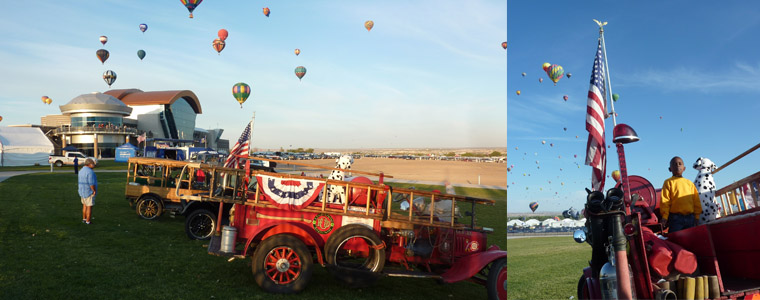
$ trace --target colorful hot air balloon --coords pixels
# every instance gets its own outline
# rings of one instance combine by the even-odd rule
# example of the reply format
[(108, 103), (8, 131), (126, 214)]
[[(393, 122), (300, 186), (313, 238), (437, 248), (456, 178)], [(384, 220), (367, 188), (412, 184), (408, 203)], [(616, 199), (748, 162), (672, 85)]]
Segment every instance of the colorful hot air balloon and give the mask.
[(203, 1), (201, 0), (180, 0), (182, 4), (186, 7), (190, 14), (189, 13), (189, 18), (193, 18), (193, 12), (196, 7)]
[(270, 13), (270, 9), (268, 7), (264, 7), (263, 10), (263, 14), (267, 17), (269, 17)]
[(106, 70), (108, 71), (104, 72), (103, 77), (104, 80), (108, 85), (110, 89), (111, 86), (115, 81), (117, 77), (116, 73), (111, 70)]
[(521, 91), (519, 90), (517, 90), (516, 93), (518, 96), (521, 95)]
[(300, 49), (296, 48), (294, 51), (295, 55), (297, 55), (297, 57), (300, 53), (301, 52)]
[(364, 23), (365, 28), (369, 31), (368, 32), (373, 28), (374, 24), (375, 23), (371, 20), (369, 20)]
[(548, 72), (548, 68), (552, 65), (550, 63), (546, 62), (542, 65), (542, 69), (546, 72)]
[(529, 208), (534, 212), (537, 210), (538, 206), (539, 206), (537, 202), (534, 201), (529, 204)]
[(501, 44), (504, 49), (507, 49), (507, 45), (508, 46), (506, 41)]
[(617, 101), (619, 99), (619, 95), (618, 94), (614, 94), (612, 95), (613, 101)]
[(109, 53), (107, 50), (103, 49), (100, 49), (96, 51), (96, 54), (99, 60), (104, 64), (104, 63), (109, 57)]
[(137, 55), (142, 61), (146, 54), (147, 53), (143, 50), (138, 50), (137, 53)]
[(566, 95), (563, 96), (564, 101), (566, 101), (570, 98)]
[(147, 24), (143, 23), (139, 25), (139, 29), (144, 33), (148, 28)]
[(619, 182), (621, 177), (621, 174), (619, 170), (614, 170), (611, 174), (612, 178), (617, 182)]
[(2, 117), (1, 115), (0, 117), (0, 122), (1, 122), (3, 118)]
[(295, 73), (299, 80), (300, 81), (306, 73), (306, 68), (302, 66), (297, 66), (299, 67), (295, 68)]
[(554, 219), (552, 220), (559, 221), (560, 221), (560, 218), (557, 216), (556, 216), (552, 218)]
[(547, 72), (548, 75), (555, 85), (563, 76), (564, 71), (562, 67), (558, 65), (554, 64), (552, 64), (549, 68)]
[(53, 101), (51, 98), (47, 98), (46, 100), (46, 104), (50, 105)]
[(228, 36), (228, 31), (225, 29), (220, 29), (218, 32), (218, 37), (223, 41), (225, 41)]
[(220, 52), (225, 48), (226, 43), (220, 39), (218, 38), (214, 40), (212, 44), (213, 47), (218, 53), (220, 56)]
[(232, 89), (232, 93), (235, 98), (239, 103), (241, 108), (242, 108), (242, 104), (246, 101), (250, 94), (251, 90), (250, 86), (248, 84), (241, 82), (239, 82), (234, 85)]
[(48, 96), (42, 96), (41, 99), (42, 102), (45, 103), (46, 103), (46, 98), (47, 100)]
[(100, 36), (99, 41), (100, 39), (100, 41), (104, 46), (107, 42), (108, 38), (105, 36)]

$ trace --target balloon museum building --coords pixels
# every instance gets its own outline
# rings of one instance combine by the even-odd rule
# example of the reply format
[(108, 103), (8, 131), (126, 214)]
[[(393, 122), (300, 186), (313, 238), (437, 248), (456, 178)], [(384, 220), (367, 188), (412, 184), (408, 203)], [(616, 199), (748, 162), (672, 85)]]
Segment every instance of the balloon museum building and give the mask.
[(114, 157), (116, 148), (126, 143), (138, 145), (138, 137), (145, 137), (149, 146), (155, 145), (156, 141), (185, 145), (210, 147), (225, 151), (228, 144), (225, 140), (220, 140), (221, 130), (206, 130), (195, 127), (197, 115), (202, 113), (200, 102), (192, 91), (186, 90), (144, 92), (138, 89), (122, 89), (118, 90), (110, 90), (104, 93), (95, 92), (78, 96), (60, 107), (61, 115), (49, 115), (41, 118), (42, 128), (48, 128), (47, 135), (58, 149), (73, 146), (86, 155), (100, 157)]

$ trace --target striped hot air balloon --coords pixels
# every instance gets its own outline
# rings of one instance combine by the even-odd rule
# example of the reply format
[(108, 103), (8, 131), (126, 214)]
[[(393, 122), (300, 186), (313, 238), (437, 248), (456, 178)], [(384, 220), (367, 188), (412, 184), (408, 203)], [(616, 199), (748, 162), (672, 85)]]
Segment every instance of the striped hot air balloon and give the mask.
[(190, 14), (189, 13), (189, 18), (193, 18), (193, 12), (196, 7), (203, 1), (201, 0), (180, 0), (182, 4), (186, 7)]
[(225, 48), (226, 43), (222, 40), (218, 38), (214, 40), (212, 44), (213, 47), (218, 53), (220, 56), (220, 52)]
[(539, 206), (537, 202), (531, 202), (529, 205), (529, 206), (533, 213), (534, 212), (537, 210), (538, 206)]
[(100, 42), (104, 45), (106, 44), (108, 39), (107, 36), (100, 36), (99, 41), (100, 39)]
[(299, 79), (299, 81), (303, 78), (306, 73), (306, 68), (302, 66), (297, 66), (299, 67), (295, 68), (295, 73), (296, 75)]
[(139, 25), (139, 29), (144, 33), (148, 28), (147, 24), (143, 23)]
[(108, 70), (104, 72), (103, 77), (104, 80), (108, 85), (110, 89), (111, 86), (115, 81), (117, 77), (116, 73), (111, 70)]
[(250, 94), (251, 90), (250, 86), (248, 84), (241, 82), (235, 84), (232, 88), (232, 93), (235, 98), (239, 103), (241, 108), (242, 108), (242, 104), (246, 101)]
[(297, 55), (297, 57), (300, 53), (301, 52), (300, 49), (296, 48), (294, 51), (295, 55)]
[(108, 51), (104, 49), (100, 49), (96, 51), (96, 55), (100, 61), (104, 64), (104, 62), (108, 59), (110, 55)]

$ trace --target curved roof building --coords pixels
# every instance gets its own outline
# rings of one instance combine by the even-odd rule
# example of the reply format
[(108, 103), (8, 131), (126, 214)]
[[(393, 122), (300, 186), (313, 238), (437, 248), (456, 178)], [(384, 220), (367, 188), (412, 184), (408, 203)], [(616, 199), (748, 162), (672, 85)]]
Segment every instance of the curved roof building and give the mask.
[(135, 110), (126, 118), (136, 120), (137, 129), (148, 132), (155, 138), (182, 139), (192, 139), (195, 127), (196, 115), (202, 113), (201, 105), (197, 97), (192, 91), (186, 90), (158, 91), (147, 92), (137, 89), (122, 89), (118, 90), (110, 90), (105, 93), (118, 99)]

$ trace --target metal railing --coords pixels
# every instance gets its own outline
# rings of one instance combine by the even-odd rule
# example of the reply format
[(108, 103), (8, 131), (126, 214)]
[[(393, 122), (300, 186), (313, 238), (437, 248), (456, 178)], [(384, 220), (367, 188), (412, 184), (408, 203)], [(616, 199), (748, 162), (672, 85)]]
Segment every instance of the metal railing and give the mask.
[(80, 126), (72, 127), (66, 126), (68, 127), (61, 127), (54, 129), (53, 133), (57, 135), (64, 134), (91, 133), (118, 134), (122, 134), (137, 135), (141, 132), (138, 129), (129, 127), (119, 126), (106, 126), (102, 127), (84, 126)]

